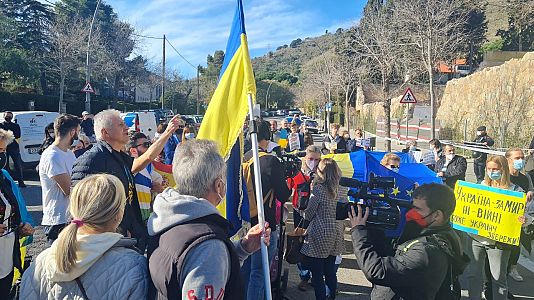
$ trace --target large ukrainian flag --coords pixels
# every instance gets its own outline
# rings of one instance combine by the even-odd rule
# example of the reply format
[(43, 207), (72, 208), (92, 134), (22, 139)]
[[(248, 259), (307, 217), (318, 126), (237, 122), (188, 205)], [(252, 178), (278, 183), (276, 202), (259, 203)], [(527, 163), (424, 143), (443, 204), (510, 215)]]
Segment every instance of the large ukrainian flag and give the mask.
[(218, 208), (222, 215), (228, 219), (233, 225), (232, 235), (238, 232), (244, 221), (249, 221), (248, 200), (244, 194), (241, 169), (242, 155), (242, 135), (243, 127), (248, 111), (248, 94), (255, 100), (256, 92), (255, 81), (248, 49), (244, 20), (242, 1), (238, 0), (235, 14), (225, 54), (224, 62), (220, 73), (218, 85), (210, 102), (198, 134), (198, 139), (209, 139), (217, 142), (221, 154), (227, 162), (228, 169), (227, 174), (227, 190), (226, 199)]

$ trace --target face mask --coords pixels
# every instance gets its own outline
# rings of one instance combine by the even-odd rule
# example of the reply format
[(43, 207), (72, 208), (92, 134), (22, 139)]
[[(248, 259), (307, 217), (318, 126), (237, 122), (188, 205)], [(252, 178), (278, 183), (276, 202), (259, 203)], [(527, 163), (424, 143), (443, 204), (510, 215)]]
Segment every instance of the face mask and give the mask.
[(430, 145), (432, 146), (429, 146), (429, 150), (432, 151), (436, 150), (435, 149), (434, 146)]
[(477, 131), (476, 135), (479, 136), (483, 135), (482, 134), (482, 132), (478, 131)]
[(416, 151), (417, 147), (415, 146), (411, 146), (410, 149), (412, 151)]
[(516, 159), (518, 160), (514, 160), (513, 165), (514, 169), (517, 170), (522, 170), (525, 166), (525, 161), (522, 159)]
[(446, 157), (447, 160), (452, 160), (455, 156), (455, 154), (447, 154)]
[(220, 201), (218, 202), (216, 206), (217, 206), (224, 201), (224, 199), (221, 195), (217, 193), (218, 196)]
[(391, 168), (392, 171), (396, 173), (399, 173), (400, 168)]
[(185, 138), (189, 140), (189, 139), (193, 139), (195, 138), (195, 134), (193, 133), (186, 133), (185, 136)]
[(306, 164), (310, 171), (315, 171), (316, 166), (317, 168), (318, 163), (319, 162), (315, 161), (306, 160)]
[(408, 222), (412, 221), (418, 224), (420, 227), (425, 228), (431, 225), (434, 222), (428, 223), (426, 219), (426, 218), (432, 214), (434, 213), (434, 211), (430, 212), (427, 216), (423, 216), (417, 211), (413, 208), (406, 213), (406, 221)]
[(1, 152), (3, 153), (0, 153), (0, 169), (6, 168), (5, 167), (7, 163), (7, 156), (5, 152)]
[(500, 180), (502, 176), (501, 171), (494, 171), (492, 172), (488, 172), (488, 175), (491, 180)]

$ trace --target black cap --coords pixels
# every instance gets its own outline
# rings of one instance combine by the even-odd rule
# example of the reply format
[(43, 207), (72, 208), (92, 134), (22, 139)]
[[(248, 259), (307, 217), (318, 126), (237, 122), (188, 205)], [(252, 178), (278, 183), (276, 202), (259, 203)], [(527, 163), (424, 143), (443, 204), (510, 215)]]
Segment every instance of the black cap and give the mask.
[(486, 131), (486, 126), (479, 126), (477, 129), (477, 131)]

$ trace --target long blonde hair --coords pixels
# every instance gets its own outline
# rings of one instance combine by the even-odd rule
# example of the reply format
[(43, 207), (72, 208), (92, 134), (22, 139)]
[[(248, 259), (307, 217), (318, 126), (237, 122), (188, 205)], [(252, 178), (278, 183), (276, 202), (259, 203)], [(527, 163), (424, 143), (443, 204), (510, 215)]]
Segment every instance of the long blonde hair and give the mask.
[(338, 191), (339, 185), (339, 181), (341, 177), (342, 172), (334, 159), (328, 158), (321, 159), (321, 160), (317, 169), (317, 173), (314, 179), (314, 184), (318, 183), (322, 183), (326, 186), (328, 195), (329, 197), (337, 200)]
[(499, 167), (501, 171), (501, 179), (497, 181), (490, 178), (486, 169), (484, 181), (488, 186), (501, 187), (509, 188), (511, 185), (510, 176), (510, 172), (509, 168), (508, 161), (504, 156), (498, 155), (490, 155), (486, 162), (486, 167), (487, 169), (487, 163), (492, 162), (496, 163)]
[(76, 252), (78, 248), (76, 237), (79, 227), (82, 226), (97, 230), (102, 230), (112, 225), (118, 225), (122, 218), (126, 202), (126, 198), (124, 188), (120, 180), (116, 176), (105, 174), (98, 174), (86, 178), (77, 183), (70, 196), (69, 211), (74, 221), (66, 226), (59, 235), (57, 242), (57, 247), (56, 262), (58, 270), (65, 273), (69, 273), (72, 269), (77, 259)]

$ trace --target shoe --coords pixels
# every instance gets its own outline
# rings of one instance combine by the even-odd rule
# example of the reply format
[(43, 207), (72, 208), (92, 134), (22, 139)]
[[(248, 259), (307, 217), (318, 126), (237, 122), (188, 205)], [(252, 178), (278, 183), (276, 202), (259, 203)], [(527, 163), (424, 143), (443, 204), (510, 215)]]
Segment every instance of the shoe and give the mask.
[(518, 273), (517, 268), (516, 266), (512, 266), (510, 272), (509, 271), (509, 276), (513, 279), (518, 282), (522, 282), (524, 280), (522, 276)]
[(306, 291), (309, 285), (308, 281), (301, 280), (301, 282), (297, 285), (299, 286), (297, 286), (300, 291)]
[(19, 182), (18, 184), (19, 188), (25, 188), (28, 186), (23, 182)]

